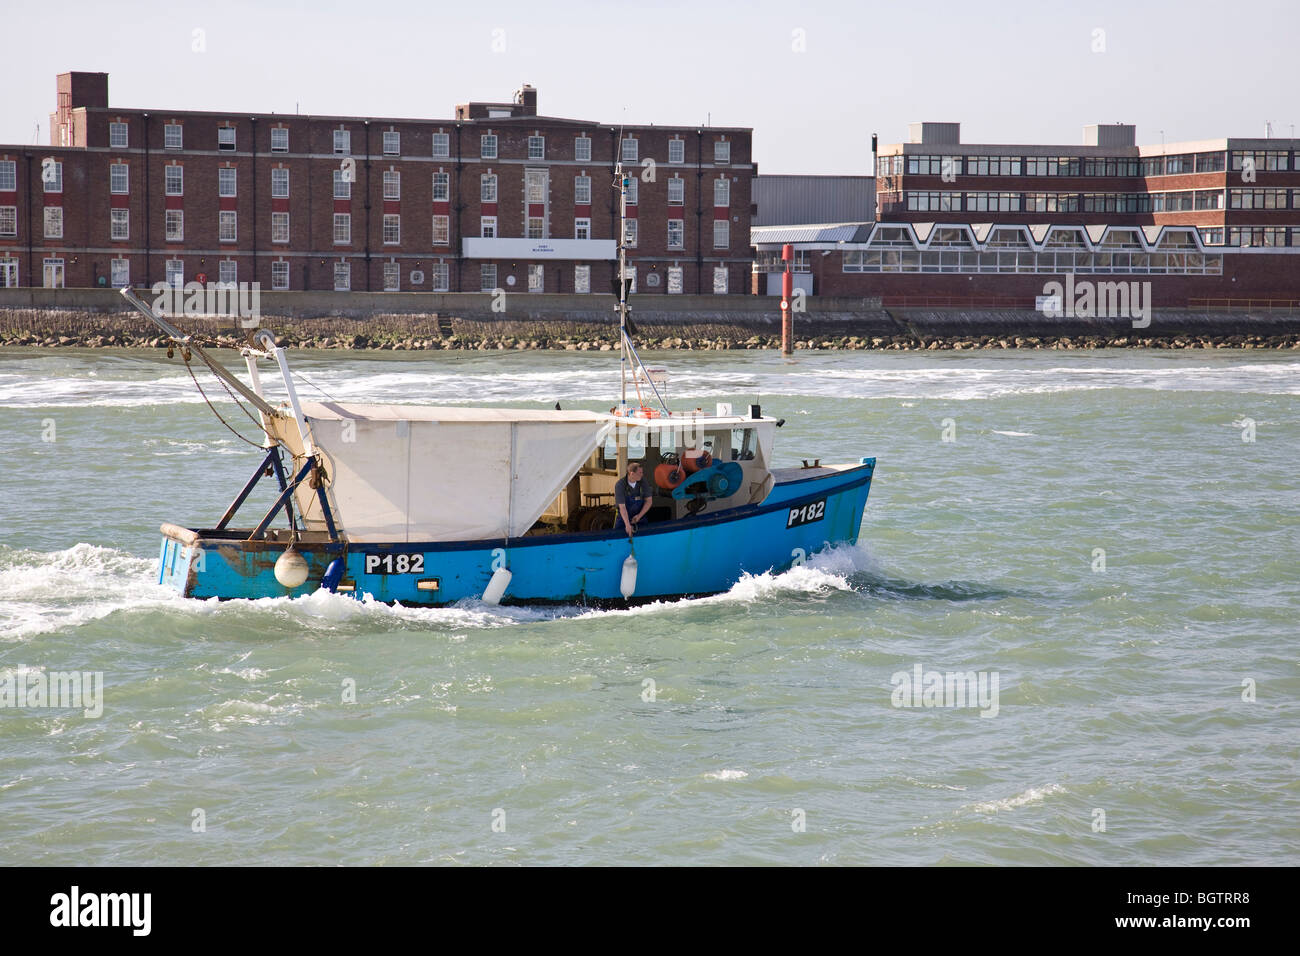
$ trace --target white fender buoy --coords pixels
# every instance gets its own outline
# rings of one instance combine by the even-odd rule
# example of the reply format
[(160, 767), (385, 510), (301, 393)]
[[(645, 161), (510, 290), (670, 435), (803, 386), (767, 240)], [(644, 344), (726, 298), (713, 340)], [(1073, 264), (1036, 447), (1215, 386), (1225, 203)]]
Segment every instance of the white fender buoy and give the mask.
[(635, 591), (637, 579), (637, 562), (634, 556), (630, 554), (623, 564), (620, 586), (622, 596), (626, 599), (631, 597)]
[(280, 555), (274, 566), (274, 573), (277, 581), (284, 587), (291, 590), (301, 586), (307, 579), (309, 572), (309, 567), (308, 563), (301, 554), (293, 550), (287, 550)]
[(493, 574), (482, 598), (483, 603), (490, 605), (498, 605), (512, 579), (512, 572), (504, 567), (499, 567)]

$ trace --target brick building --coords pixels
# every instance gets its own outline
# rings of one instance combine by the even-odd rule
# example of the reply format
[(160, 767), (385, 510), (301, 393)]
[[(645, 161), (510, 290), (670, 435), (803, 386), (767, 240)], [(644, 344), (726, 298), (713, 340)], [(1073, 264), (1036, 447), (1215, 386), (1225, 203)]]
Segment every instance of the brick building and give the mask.
[(1263, 300), (1300, 301), (1300, 139), (1230, 139), (1138, 146), (1133, 125), (1086, 126), (1082, 146), (964, 144), (957, 123), (920, 123), (912, 125), (910, 142), (882, 147), (875, 163), (879, 223), (848, 223), (838, 233), (812, 236), (797, 250), (817, 294), (883, 296), (887, 304), (1032, 304), (1047, 282), (1064, 275), (1149, 280), (1158, 306), (1170, 307)]
[(537, 91), (525, 85), (510, 102), (457, 105), (454, 119), (438, 120), (140, 110), (109, 107), (107, 73), (60, 74), (49, 148), (0, 145), (0, 286), (151, 285), (159, 280), (258, 281), (267, 289), (434, 291), (601, 292), (611, 289), (618, 227), (618, 193), (612, 186), (616, 161), (636, 172), (634, 205), (629, 212), (629, 263), (640, 291), (744, 293), (749, 283), (752, 162), (750, 128), (618, 126), (537, 115)]

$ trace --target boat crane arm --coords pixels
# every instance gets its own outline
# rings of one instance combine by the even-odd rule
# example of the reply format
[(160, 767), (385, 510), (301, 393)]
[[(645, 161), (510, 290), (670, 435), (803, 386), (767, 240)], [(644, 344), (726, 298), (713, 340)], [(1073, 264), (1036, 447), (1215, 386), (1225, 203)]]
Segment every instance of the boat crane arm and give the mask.
[(165, 332), (173, 341), (198, 353), (210, 370), (239, 393), (265, 415), (272, 417), (281, 417), (283, 412), (271, 405), (218, 363), (210, 359), (202, 347), (192, 341), (191, 336), (184, 333), (159, 316), (128, 287), (123, 287), (120, 291), (123, 297), (138, 311)]

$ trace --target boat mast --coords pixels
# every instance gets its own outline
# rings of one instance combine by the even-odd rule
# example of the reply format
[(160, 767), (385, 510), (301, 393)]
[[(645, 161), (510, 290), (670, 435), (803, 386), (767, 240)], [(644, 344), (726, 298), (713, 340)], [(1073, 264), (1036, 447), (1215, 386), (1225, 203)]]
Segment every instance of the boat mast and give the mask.
[(624, 174), (621, 159), (616, 165), (617, 188), (620, 192), (620, 210), (618, 247), (618, 278), (619, 300), (618, 307), (620, 331), (621, 408), (625, 409), (627, 405), (627, 375), (630, 359), (628, 347), (627, 319), (626, 246), (626, 222), (628, 198), (628, 177)]

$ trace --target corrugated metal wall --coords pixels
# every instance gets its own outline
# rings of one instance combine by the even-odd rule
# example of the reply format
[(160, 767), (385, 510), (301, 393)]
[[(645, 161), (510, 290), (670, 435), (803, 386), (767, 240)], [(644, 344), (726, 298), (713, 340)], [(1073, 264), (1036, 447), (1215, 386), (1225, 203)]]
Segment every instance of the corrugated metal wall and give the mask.
[(875, 189), (874, 176), (759, 175), (753, 179), (753, 200), (757, 207), (757, 214), (752, 221), (754, 226), (818, 223), (871, 222), (875, 220)]

